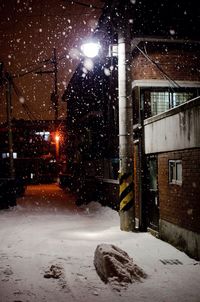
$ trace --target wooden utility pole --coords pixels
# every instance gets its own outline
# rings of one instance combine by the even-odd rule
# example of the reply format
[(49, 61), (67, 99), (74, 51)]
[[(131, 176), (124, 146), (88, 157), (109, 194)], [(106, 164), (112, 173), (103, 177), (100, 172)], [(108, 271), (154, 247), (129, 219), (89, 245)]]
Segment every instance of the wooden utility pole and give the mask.
[(58, 95), (57, 78), (58, 69), (57, 66), (58, 66), (57, 59), (56, 48), (54, 48), (53, 51), (53, 56), (54, 72), (54, 100), (55, 116), (55, 121), (59, 120), (58, 119)]
[(7, 122), (8, 132), (8, 136), (9, 160), (9, 174), (10, 178), (14, 178), (15, 176), (14, 162), (13, 153), (13, 143), (12, 124), (12, 78), (10, 74), (8, 73), (5, 74), (6, 86), (6, 98), (7, 116)]
[(53, 50), (53, 60), (52, 58), (51, 62), (53, 65), (53, 70), (39, 71), (35, 73), (40, 75), (45, 74), (53, 74), (54, 76), (54, 89), (52, 93), (51, 94), (51, 100), (53, 105), (55, 116), (55, 125), (58, 119), (58, 85), (57, 74), (58, 76), (58, 65), (56, 49), (55, 47)]

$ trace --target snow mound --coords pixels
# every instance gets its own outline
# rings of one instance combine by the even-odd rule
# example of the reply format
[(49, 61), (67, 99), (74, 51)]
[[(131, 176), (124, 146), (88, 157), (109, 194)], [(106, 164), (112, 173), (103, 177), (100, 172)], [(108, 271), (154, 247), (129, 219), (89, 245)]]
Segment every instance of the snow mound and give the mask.
[(95, 212), (97, 212), (102, 209), (102, 206), (99, 202), (93, 201), (89, 202), (88, 204), (84, 204), (79, 207), (85, 210), (85, 211), (89, 213), (92, 212), (90, 213)]
[(81, 209), (84, 210), (85, 214), (88, 216), (92, 216), (99, 217), (102, 221), (102, 216), (107, 217), (109, 220), (110, 221), (118, 219), (118, 212), (110, 208), (111, 207), (104, 206), (98, 202), (94, 201), (93, 201), (85, 205), (85, 204), (80, 206)]
[(50, 269), (47, 271), (45, 271), (44, 278), (49, 278), (47, 279), (51, 278), (58, 279), (62, 276), (62, 267), (61, 267), (57, 265), (51, 265)]
[(128, 284), (136, 282), (136, 281), (141, 282), (143, 278), (146, 278), (147, 276), (142, 269), (133, 263), (133, 259), (129, 257), (127, 253), (119, 248), (113, 245), (105, 244), (101, 244), (97, 246), (95, 252), (94, 261), (94, 265), (98, 274), (103, 281), (110, 284), (115, 289), (120, 291), (120, 288), (127, 288)]

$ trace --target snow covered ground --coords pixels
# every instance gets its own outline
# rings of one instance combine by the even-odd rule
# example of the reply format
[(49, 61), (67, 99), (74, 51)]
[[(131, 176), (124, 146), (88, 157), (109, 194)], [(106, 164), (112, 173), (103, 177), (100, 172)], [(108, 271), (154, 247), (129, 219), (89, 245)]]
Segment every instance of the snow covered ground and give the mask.
[[(57, 187), (44, 190), (44, 186), (33, 186), (27, 190), (26, 196), (19, 201), (19, 205), (13, 209), (0, 211), (0, 302), (29, 301), (67, 302), (78, 301), (82, 302), (115, 301), (138, 302), (142, 301), (155, 302), (200, 302), (200, 263), (190, 258), (170, 245), (158, 239), (147, 233), (130, 233), (120, 231), (118, 213), (106, 207), (101, 207), (97, 202), (78, 208), (74, 205), (74, 197), (70, 194), (65, 194)], [(122, 287), (120, 291), (113, 290), (109, 284), (104, 284), (97, 274), (94, 265), (94, 253), (97, 245), (102, 243), (113, 244), (126, 252), (141, 269), (148, 275), (143, 281), (130, 284), (127, 289)], [(57, 269), (58, 276), (54, 278), (48, 275), (52, 267)], [(63, 207), (56, 203), (60, 197)]]

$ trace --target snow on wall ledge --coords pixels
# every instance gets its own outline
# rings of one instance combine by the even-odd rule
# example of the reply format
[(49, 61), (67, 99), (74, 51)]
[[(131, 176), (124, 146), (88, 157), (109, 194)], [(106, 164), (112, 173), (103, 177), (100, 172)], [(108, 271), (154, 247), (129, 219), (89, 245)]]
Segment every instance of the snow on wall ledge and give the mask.
[(152, 117), (144, 121), (145, 141), (145, 154), (178, 150), (190, 148), (195, 148), (200, 147), (200, 97), (192, 100), (158, 115)]
[(136, 265), (126, 252), (117, 247), (113, 245), (105, 244), (101, 244), (97, 246), (95, 251), (94, 262), (95, 267), (97, 272), (100, 277), (105, 283), (109, 283), (113, 289), (119, 291), (123, 288), (127, 288), (128, 284), (136, 282), (136, 281), (141, 282), (143, 278), (146, 278), (147, 276), (141, 268)]

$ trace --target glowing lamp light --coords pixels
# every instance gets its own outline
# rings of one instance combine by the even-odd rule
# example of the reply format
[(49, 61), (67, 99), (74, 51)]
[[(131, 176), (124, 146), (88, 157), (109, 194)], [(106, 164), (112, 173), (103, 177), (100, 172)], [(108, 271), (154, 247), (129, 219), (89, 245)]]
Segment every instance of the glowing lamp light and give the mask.
[(99, 43), (89, 42), (90, 43), (86, 43), (81, 46), (81, 49), (83, 53), (86, 57), (93, 58), (98, 55), (99, 51), (101, 47)]
[(59, 142), (60, 138), (60, 137), (57, 133), (55, 136), (55, 141), (58, 142)]

